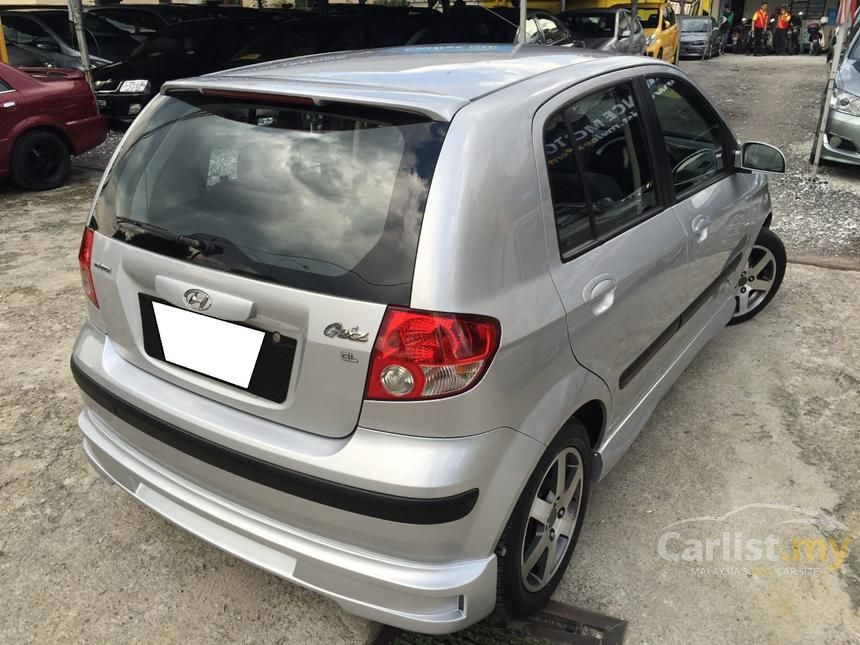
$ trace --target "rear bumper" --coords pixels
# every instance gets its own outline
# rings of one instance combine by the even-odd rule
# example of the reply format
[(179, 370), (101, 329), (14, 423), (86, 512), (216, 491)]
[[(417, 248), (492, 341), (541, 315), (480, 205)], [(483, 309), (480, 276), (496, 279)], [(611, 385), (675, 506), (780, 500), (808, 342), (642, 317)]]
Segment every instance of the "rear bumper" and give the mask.
[(66, 132), (72, 145), (72, 154), (79, 155), (92, 149), (98, 146), (105, 141), (107, 134), (107, 121), (100, 115), (94, 115), (94, 116), (72, 122), (66, 123)]
[[(490, 613), (495, 605), (496, 577), (495, 545), (521, 487), (544, 448), (538, 442), (507, 428), (459, 439), (430, 439), (402, 436), (359, 428), (344, 440), (318, 437), (280, 426), (275, 429), (282, 449), (261, 454), (261, 434), (252, 432), (263, 421), (248, 416), (171, 385), (124, 361), (113, 351), (109, 339), (87, 322), (75, 347), (73, 362), (86, 404), (77, 422), (84, 437), (84, 450), (97, 470), (167, 519), (220, 548), (277, 575), (332, 598), (350, 612), (388, 624), (426, 633), (448, 633), (468, 626)], [(166, 432), (174, 431), (214, 444), (214, 459), (152, 433), (146, 424), (158, 419)], [(268, 481), (252, 472), (240, 473), (226, 460), (230, 456), (253, 459), (273, 476)], [(214, 421), (220, 421), (234, 438), (246, 434), (246, 446), (211, 438)], [(123, 406), (129, 406), (147, 417), (132, 417)], [(305, 489), (291, 489), (297, 475)], [(181, 415), (173, 403), (182, 399)], [(334, 490), (346, 491), (345, 497), (330, 493)]]

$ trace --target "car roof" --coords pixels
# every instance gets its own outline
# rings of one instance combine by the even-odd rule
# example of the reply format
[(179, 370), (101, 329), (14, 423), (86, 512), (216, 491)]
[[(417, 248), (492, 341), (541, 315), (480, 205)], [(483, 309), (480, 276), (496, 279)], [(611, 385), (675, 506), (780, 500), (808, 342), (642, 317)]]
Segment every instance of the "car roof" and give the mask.
[(282, 60), (216, 72), (202, 77), (170, 82), (164, 86), (164, 91), (186, 88), (241, 90), (388, 106), (414, 111), (442, 120), (449, 120), (458, 109), (482, 97), (541, 75), (562, 72), (571, 83), (605, 73), (639, 64), (655, 64), (652, 59), (611, 55), (596, 51), (548, 46), (489, 45), (440, 45), (412, 46), (316, 55)]

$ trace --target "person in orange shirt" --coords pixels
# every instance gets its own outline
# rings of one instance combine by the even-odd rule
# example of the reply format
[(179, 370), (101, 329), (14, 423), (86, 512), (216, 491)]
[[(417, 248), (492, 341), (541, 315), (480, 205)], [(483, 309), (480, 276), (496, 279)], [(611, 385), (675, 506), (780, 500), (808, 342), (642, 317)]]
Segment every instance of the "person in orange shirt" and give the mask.
[(753, 16), (752, 23), (754, 39), (755, 56), (762, 56), (765, 52), (765, 41), (766, 37), (765, 33), (768, 23), (768, 2), (763, 2)]
[(787, 51), (788, 38), (787, 37), (791, 16), (785, 5), (780, 7), (776, 20), (776, 28), (774, 34), (774, 53), (778, 55), (784, 55)]

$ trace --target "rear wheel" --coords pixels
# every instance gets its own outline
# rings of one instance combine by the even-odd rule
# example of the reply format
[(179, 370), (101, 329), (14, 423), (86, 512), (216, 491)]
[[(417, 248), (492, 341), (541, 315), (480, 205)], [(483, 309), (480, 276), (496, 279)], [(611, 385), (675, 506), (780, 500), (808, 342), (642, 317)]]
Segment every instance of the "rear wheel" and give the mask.
[(785, 273), (787, 261), (785, 248), (780, 238), (768, 229), (761, 229), (749, 257), (746, 267), (742, 273), (736, 289), (736, 309), (729, 324), (737, 324), (752, 318), (764, 309), (780, 288)]
[(62, 185), (69, 175), (71, 157), (68, 148), (63, 140), (57, 135), (46, 130), (35, 130), (26, 133), (19, 138), (13, 149), (11, 160), (11, 178), (21, 187), (28, 190), (49, 190)]
[(497, 550), (499, 554), (498, 606), (500, 610), (512, 617), (522, 617), (538, 611), (548, 602), (567, 568), (581, 529), (590, 487), (591, 463), (591, 445), (586, 431), (578, 421), (572, 420), (558, 435), (546, 450), (519, 499), (504, 531)]

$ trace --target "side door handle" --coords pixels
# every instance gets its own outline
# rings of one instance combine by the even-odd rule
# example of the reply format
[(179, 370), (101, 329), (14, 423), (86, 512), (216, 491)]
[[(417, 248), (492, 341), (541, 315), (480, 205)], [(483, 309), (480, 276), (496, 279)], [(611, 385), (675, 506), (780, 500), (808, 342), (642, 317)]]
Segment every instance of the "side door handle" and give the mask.
[(17, 104), (13, 101), (8, 101), (1, 104), (3, 109), (11, 110), (15, 108)]
[(596, 277), (587, 283), (583, 291), (583, 298), (585, 302), (590, 304), (592, 311), (595, 316), (601, 315), (611, 307), (614, 303), (614, 299), (617, 282), (614, 277), (608, 274), (603, 274)]
[(696, 237), (696, 243), (702, 243), (708, 238), (708, 228), (711, 223), (711, 221), (709, 217), (705, 215), (699, 215), (692, 220), (691, 228)]

